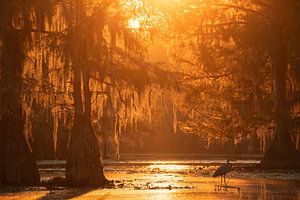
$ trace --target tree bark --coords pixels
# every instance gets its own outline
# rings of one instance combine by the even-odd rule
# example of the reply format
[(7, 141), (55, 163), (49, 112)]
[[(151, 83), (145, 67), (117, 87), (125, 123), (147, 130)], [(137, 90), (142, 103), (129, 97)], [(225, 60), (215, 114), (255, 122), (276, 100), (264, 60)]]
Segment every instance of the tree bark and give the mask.
[(289, 131), (289, 107), (287, 99), (286, 86), (287, 71), (288, 67), (288, 62), (285, 55), (285, 50), (284, 45), (280, 45), (276, 49), (277, 51), (273, 55), (273, 69), (274, 73), (275, 95), (275, 121), (276, 127), (275, 132), (275, 136), (274, 140), (269, 149), (266, 153), (260, 164), (262, 168), (299, 168), (300, 166), (300, 158), (295, 146), (292, 142)]
[[(78, 68), (74, 68), (74, 99), (75, 113), (73, 127), (71, 131), (71, 137), (69, 145), (67, 160), (66, 172), (66, 176), (68, 183), (72, 186), (103, 186), (107, 181), (103, 173), (103, 168), (101, 163), (100, 150), (98, 144), (98, 142), (92, 127), (91, 116), (91, 111), (90, 107), (91, 101), (91, 97), (89, 89), (89, 84), (86, 72), (80, 73)], [(81, 83), (84, 83), (83, 87), (81, 87)], [(81, 99), (84, 98), (84, 101)]]
[(101, 164), (100, 155), (100, 151), (98, 145), (97, 139), (94, 133), (91, 122), (86, 115), (77, 115), (74, 121), (74, 125), (71, 132), (71, 136), (68, 153), (66, 171), (66, 176), (68, 183), (72, 186), (101, 186), (105, 184), (106, 180), (103, 173), (103, 168)]
[(1, 58), (0, 97), (0, 151), (0, 184), (37, 184), (40, 180), (37, 165), (33, 157), (30, 149), (23, 133), (23, 126), (22, 107), (20, 98), (22, 63), (23, 65), (24, 56), (22, 50), (23, 40), (21, 35), (12, 28), (10, 28), (10, 24), (7, 24), (6, 29), (1, 31), (1, 37), (2, 47)]
[[(57, 140), (57, 146), (56, 155), (56, 159), (63, 160), (65, 160), (67, 157), (68, 145), (70, 136), (70, 132), (71, 130), (65, 125), (63, 120), (61, 119), (60, 118), (58, 123)], [(68, 117), (69, 119), (69, 116)]]
[(0, 124), (1, 128), (0, 141), (1, 145), (0, 150), (0, 184), (9, 185), (34, 185), (39, 183), (40, 179), (37, 166), (23, 134), (22, 121), (19, 117), (15, 116), (19, 114), (15, 113), (7, 116), (1, 117)]
[(54, 143), (55, 143), (53, 135), (53, 119), (51, 116), (50, 112), (50, 108), (49, 108), (37, 103), (34, 101), (31, 108), (33, 112), (32, 125), (32, 131), (30, 143), (34, 158), (37, 160), (50, 160), (55, 159), (55, 152)]

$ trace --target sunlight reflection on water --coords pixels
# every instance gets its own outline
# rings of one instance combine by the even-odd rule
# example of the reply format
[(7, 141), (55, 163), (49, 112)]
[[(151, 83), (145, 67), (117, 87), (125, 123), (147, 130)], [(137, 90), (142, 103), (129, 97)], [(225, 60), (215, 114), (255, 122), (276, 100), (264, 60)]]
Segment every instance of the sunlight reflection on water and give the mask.
[[(219, 166), (227, 162), (223, 160), (205, 159), (207, 160), (170, 160), (166, 161), (156, 160), (128, 160), (124, 161), (116, 162), (112, 160), (105, 160), (105, 171), (109, 172), (111, 171), (115, 172), (140, 173), (138, 172), (145, 173), (173, 173), (190, 174), (209, 175)], [(238, 166), (248, 164), (256, 164), (260, 162), (257, 160), (237, 160), (234, 164), (234, 166)]]
[[(77, 199), (81, 200), (88, 199), (125, 200), (129, 199), (148, 200), (172, 200), (217, 199), (253, 199), (257, 200), (266, 199), (300, 199), (300, 172), (289, 173), (283, 172), (270, 173), (255, 171), (250, 172), (240, 171), (234, 171), (229, 174), (227, 180), (229, 185), (240, 188), (240, 194), (236, 189), (231, 188), (226, 191), (222, 190), (216, 191), (214, 186), (220, 183), (220, 179), (211, 177), (214, 170), (225, 162), (225, 160), (170, 160), (166, 161), (158, 160), (137, 160), (117, 162), (110, 160), (106, 160), (104, 168), (106, 177), (110, 180), (114, 180), (115, 185), (115, 189), (73, 189), (67, 188), (53, 189), (49, 190), (44, 188), (36, 191), (23, 191), (16, 193), (12, 197), (11, 193), (0, 193), (0, 200), (21, 199)], [(64, 176), (64, 162), (58, 162), (56, 166), (45, 166), (39, 169), (43, 180), (47, 180), (51, 177), (60, 176)], [(256, 163), (259, 161), (253, 160), (249, 160), (239, 161), (235, 164), (242, 165), (245, 163)], [(48, 162), (41, 162), (45, 165)]]
[(176, 172), (190, 169), (191, 166), (187, 165), (183, 165), (169, 164), (154, 164), (149, 166), (149, 170), (153, 172), (153, 171), (160, 172)]

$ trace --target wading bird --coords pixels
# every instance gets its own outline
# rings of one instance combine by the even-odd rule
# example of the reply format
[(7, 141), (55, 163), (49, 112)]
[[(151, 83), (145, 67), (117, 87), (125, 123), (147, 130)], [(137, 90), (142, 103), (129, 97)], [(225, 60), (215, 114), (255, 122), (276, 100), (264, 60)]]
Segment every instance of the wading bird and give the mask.
[(223, 182), (223, 178), (224, 179), (224, 183), (226, 186), (226, 174), (230, 172), (232, 169), (232, 163), (231, 165), (230, 161), (236, 161), (232, 159), (227, 159), (227, 160), (226, 164), (225, 164), (220, 167), (214, 172), (213, 177), (216, 177), (221, 176), (221, 186)]

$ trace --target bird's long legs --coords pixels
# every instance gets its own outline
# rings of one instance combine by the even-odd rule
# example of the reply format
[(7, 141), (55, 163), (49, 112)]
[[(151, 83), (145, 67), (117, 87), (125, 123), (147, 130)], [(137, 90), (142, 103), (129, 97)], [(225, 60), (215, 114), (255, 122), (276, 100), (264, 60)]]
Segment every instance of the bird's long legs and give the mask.
[(226, 180), (226, 175), (222, 175), (221, 178), (221, 185), (222, 185), (224, 181), (224, 185), (227, 185)]

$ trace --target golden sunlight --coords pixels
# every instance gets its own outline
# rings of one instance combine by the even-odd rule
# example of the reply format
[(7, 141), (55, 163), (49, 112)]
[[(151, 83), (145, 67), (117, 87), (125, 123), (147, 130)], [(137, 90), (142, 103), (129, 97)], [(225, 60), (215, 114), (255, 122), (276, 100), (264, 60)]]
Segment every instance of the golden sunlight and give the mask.
[(127, 27), (131, 29), (139, 29), (140, 27), (140, 20), (138, 19), (131, 18), (133, 19), (129, 19), (128, 22), (128, 26)]
[(300, 199), (300, 0), (91, 0), (37, 0), (17, 1), (2, 0), (0, 6), (0, 200), (29, 199), (78, 199), (137, 200), (250, 199)]
[(188, 168), (188, 166), (184, 165), (168, 164), (152, 164), (154, 165), (150, 165), (149, 168), (152, 171), (163, 172), (161, 171), (166, 172), (175, 172), (182, 171)]

